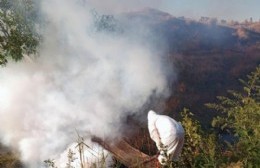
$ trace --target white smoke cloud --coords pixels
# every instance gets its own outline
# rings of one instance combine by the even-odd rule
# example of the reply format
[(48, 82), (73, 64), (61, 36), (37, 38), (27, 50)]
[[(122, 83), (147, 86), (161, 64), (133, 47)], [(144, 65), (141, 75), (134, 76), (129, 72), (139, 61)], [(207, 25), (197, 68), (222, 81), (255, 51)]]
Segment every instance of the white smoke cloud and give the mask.
[(0, 124), (0, 135), (3, 142), (8, 145), (20, 149), (22, 160), (32, 167), (40, 167), (44, 159), (54, 158), (66, 149), (68, 145), (72, 143), (76, 137), (75, 129), (83, 136), (93, 135), (114, 137), (120, 135), (120, 130), (123, 125), (122, 121), (128, 115), (138, 111), (144, 105), (151, 95), (165, 95), (167, 83), (164, 70), (165, 66), (159, 56), (146, 43), (150, 43), (140, 36), (134, 35), (133, 31), (117, 34), (93, 31), (93, 18), (90, 11), (94, 7), (89, 5), (82, 5), (79, 1), (65, 0), (44, 0), (41, 5), (43, 15), (47, 21), (43, 33), (43, 41), (40, 48), (39, 56), (32, 64), (25, 61), (17, 63), (10, 63), (5, 67), (0, 69)]
[[(85, 146), (84, 151), (84, 155), (82, 152), (82, 156), (84, 156), (84, 157), (82, 161), (84, 164), (84, 166), (88, 168), (89, 167), (112, 167), (114, 163), (113, 159), (110, 153), (98, 145), (92, 142), (88, 141), (88, 143), (87, 141), (88, 147)], [(78, 145), (77, 143), (71, 143), (73, 144), (69, 145), (67, 149), (59, 155), (59, 158), (55, 160), (55, 165), (59, 167), (69, 167), (67, 166), (68, 162), (72, 167), (76, 167), (76, 168), (80, 167), (81, 161), (80, 162), (80, 157)], [(69, 162), (68, 158), (68, 154), (71, 153), (73, 153), (70, 155), (73, 161), (71, 162)]]

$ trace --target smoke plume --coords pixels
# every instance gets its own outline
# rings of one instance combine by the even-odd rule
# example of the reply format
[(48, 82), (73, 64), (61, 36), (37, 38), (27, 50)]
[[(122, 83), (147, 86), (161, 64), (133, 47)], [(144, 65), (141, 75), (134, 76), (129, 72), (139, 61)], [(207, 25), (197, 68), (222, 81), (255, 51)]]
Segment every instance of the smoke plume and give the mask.
[[(104, 137), (113, 137), (120, 136), (120, 130), (126, 117), (139, 111), (152, 95), (165, 95), (167, 83), (164, 70), (166, 66), (158, 53), (152, 48), (152, 44), (146, 39), (144, 34), (149, 34), (149, 28), (134, 31), (138, 25), (122, 26), (122, 31), (101, 31), (97, 30), (92, 11), (96, 6), (90, 6), (87, 2), (67, 0), (43, 0), (41, 4), (41, 14), (44, 18), (45, 22), (41, 31), (43, 39), (39, 50), (39, 54), (33, 62), (24, 61), (10, 64), (0, 69), (0, 134), (2, 142), (19, 150), (23, 161), (28, 163), (29, 167), (40, 167), (44, 159), (54, 158), (64, 151), (77, 137), (75, 130), (82, 136), (94, 135)], [(128, 22), (122, 20), (122, 24)]]

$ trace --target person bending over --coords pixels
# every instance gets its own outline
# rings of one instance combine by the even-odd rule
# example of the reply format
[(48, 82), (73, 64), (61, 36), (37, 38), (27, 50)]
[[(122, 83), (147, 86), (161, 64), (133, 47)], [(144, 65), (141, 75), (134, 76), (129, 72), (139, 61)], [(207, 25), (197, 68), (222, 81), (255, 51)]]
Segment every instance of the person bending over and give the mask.
[(181, 153), (184, 142), (184, 130), (181, 124), (170, 117), (165, 115), (160, 115), (155, 112), (151, 110), (148, 113), (148, 128), (151, 139), (156, 143), (157, 149), (158, 149), (160, 153), (158, 157), (158, 162), (159, 160), (160, 164), (165, 165), (169, 162), (173, 161), (177, 161), (180, 154)]

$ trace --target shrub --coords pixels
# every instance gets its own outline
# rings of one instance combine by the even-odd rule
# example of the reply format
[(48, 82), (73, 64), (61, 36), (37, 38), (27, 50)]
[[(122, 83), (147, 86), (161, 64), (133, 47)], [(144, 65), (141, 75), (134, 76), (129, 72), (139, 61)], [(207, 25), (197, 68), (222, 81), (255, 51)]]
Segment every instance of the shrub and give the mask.
[(260, 141), (259, 143), (260, 135), (259, 131), (260, 129), (260, 66), (258, 66), (255, 71), (250, 74), (247, 81), (240, 80), (244, 87), (242, 92), (234, 91), (229, 91), (229, 97), (218, 97), (220, 103), (214, 104), (208, 104), (209, 107), (223, 113), (223, 116), (219, 116), (213, 119), (212, 124), (214, 127), (219, 128), (234, 137), (236, 140), (234, 144), (227, 142), (227, 147), (226, 152), (229, 152), (229, 159), (227, 164), (240, 163), (245, 167), (260, 167)]
[(174, 167), (218, 167), (219, 159), (218, 155), (217, 154), (219, 148), (216, 140), (216, 136), (212, 133), (208, 133), (202, 130), (200, 123), (196, 120), (192, 118), (193, 114), (187, 109), (184, 109), (182, 113), (181, 111), (182, 120), (181, 122), (185, 130), (185, 141), (182, 153), (178, 162), (173, 163)]

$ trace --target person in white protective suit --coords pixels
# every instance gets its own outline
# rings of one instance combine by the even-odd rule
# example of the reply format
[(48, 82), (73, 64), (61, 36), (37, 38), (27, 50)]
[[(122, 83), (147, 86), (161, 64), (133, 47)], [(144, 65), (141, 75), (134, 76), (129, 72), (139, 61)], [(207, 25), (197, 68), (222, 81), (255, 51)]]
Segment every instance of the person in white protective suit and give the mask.
[(181, 124), (170, 117), (165, 115), (159, 115), (155, 112), (151, 110), (148, 113), (148, 127), (151, 139), (155, 142), (157, 147), (160, 152), (160, 154), (158, 157), (158, 161), (163, 165), (164, 165), (171, 161), (177, 161), (180, 154), (181, 153), (184, 142), (184, 130)]

